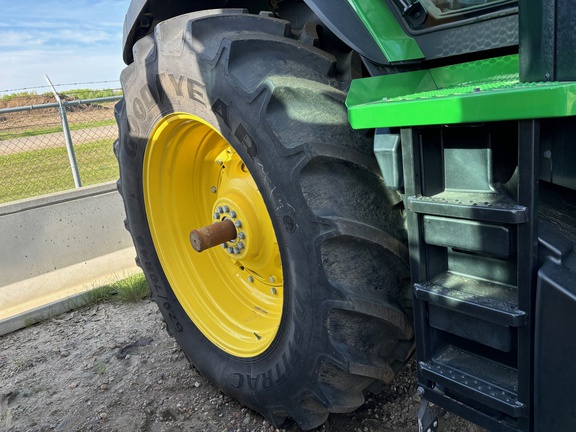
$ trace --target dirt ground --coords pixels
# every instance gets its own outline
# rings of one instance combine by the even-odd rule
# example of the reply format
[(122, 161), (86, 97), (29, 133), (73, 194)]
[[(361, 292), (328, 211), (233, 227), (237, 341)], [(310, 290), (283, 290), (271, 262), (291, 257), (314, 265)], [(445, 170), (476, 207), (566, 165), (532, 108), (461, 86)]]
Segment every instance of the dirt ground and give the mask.
[[(162, 318), (155, 305), (146, 301), (131, 304), (111, 303), (98, 304), (65, 314), (0, 338), (0, 431), (129, 431), (274, 432), (278, 431), (257, 413), (243, 407), (222, 393), (192, 368), (175, 342), (166, 332)], [(413, 361), (388, 389), (378, 395), (369, 395), (364, 405), (354, 413), (333, 415), (317, 431), (384, 432), (417, 430), (416, 415), (421, 398), (416, 394), (415, 365)], [(440, 419), (440, 431), (451, 432), (479, 432), (483, 430), (445, 412)], [(295, 432), (301, 430), (294, 424), (288, 424), (280, 431)]]
[[(19, 132), (40, 127), (57, 127), (61, 126), (61, 121), (56, 107), (51, 108), (39, 109), (0, 114), (0, 132)], [(67, 109), (67, 119), (70, 124), (82, 123), (92, 121), (110, 120), (114, 118), (114, 108), (115, 102), (105, 102), (107, 103), (97, 104), (70, 106)], [(11, 108), (21, 106), (40, 105), (48, 103), (55, 103), (55, 100), (47, 97), (27, 97), (6, 102), (0, 100), (0, 109), (5, 108)], [(73, 100), (66, 97), (62, 100)]]

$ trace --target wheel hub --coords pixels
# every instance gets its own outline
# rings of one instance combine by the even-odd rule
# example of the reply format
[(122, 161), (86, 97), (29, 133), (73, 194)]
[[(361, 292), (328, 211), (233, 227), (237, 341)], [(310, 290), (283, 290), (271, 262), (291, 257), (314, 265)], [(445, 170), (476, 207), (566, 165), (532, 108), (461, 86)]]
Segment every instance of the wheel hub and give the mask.
[[(236, 229), (236, 238), (222, 244), (222, 248), (235, 259), (239, 261), (249, 259), (254, 257), (261, 244), (261, 236), (258, 236), (258, 230), (252, 231), (251, 226), (256, 226), (248, 222), (249, 218), (245, 211), (241, 210), (231, 199), (224, 198), (218, 200), (215, 204), (213, 211), (213, 216), (215, 221), (229, 220), (233, 222)], [(253, 220), (255, 219), (253, 215), (249, 216)], [(249, 208), (247, 213), (252, 213)]]

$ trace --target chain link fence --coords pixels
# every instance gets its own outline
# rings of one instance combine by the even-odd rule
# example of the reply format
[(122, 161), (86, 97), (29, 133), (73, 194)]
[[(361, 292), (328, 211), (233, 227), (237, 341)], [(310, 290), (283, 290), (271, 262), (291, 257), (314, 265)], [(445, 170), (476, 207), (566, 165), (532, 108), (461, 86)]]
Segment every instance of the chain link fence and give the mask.
[(120, 90), (92, 91), (82, 90), (59, 93), (60, 105), (51, 93), (39, 95), (32, 94), (12, 95), (0, 98), (0, 204), (16, 200), (98, 183), (118, 179), (118, 170), (113, 151), (113, 143), (118, 134), (113, 112), (115, 103), (122, 98)]

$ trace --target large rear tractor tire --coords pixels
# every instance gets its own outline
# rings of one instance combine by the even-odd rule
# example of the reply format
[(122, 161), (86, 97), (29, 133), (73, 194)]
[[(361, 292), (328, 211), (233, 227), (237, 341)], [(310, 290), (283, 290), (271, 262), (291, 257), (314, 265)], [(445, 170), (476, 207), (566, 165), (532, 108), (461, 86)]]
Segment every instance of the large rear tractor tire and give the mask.
[[(122, 72), (124, 99), (115, 110), (121, 135), (115, 147), (120, 166), (119, 188), (125, 203), (127, 223), (137, 249), (138, 259), (169, 329), (195, 367), (224, 392), (267, 417), (277, 427), (290, 416), (305, 430), (322, 424), (330, 412), (349, 412), (363, 404), (365, 391), (392, 380), (413, 351), (403, 211), (400, 197), (386, 189), (374, 161), (370, 139), (349, 129), (343, 95), (338, 89), (334, 58), (312, 46), (291, 39), (290, 23), (264, 15), (250, 15), (236, 9), (187, 14), (158, 24), (154, 33), (136, 42), (133, 63)], [(191, 247), (190, 232), (216, 223), (234, 230), (221, 243), (198, 252)]]

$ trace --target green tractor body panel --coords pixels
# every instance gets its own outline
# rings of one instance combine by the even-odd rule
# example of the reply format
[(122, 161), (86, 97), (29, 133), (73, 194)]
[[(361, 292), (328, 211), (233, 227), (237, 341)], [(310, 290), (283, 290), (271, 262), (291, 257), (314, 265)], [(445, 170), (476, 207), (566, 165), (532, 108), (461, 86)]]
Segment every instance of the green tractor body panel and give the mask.
[(576, 82), (554, 82), (520, 83), (518, 76), (518, 56), (514, 55), (424, 70), (353, 80), (347, 99), (349, 118), (352, 127), (357, 129), (467, 123), (571, 116), (576, 115)]
[(415, 40), (407, 35), (400, 26), (398, 22), (389, 9), (383, 2), (376, 2), (369, 0), (347, 0), (363, 22), (390, 63), (404, 61), (422, 59), (424, 55)]

